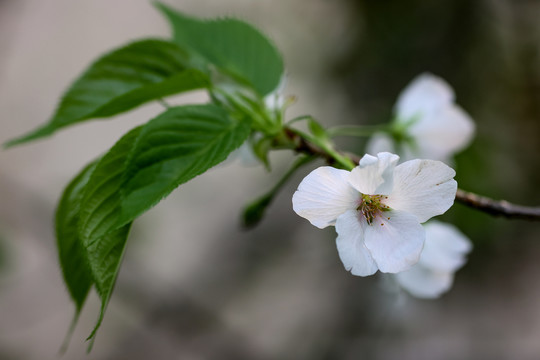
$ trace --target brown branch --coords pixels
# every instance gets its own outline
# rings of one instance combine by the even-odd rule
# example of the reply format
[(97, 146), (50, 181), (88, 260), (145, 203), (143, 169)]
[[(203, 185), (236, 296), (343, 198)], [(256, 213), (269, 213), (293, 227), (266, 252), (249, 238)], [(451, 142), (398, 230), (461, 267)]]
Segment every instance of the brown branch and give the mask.
[[(459, 189), (456, 194), (456, 201), (462, 204), (494, 216), (503, 216), (512, 219), (522, 219), (540, 221), (540, 207), (532, 207), (513, 204), (504, 200), (496, 200)], [(336, 163), (335, 159), (330, 155), (298, 134), (288, 129), (285, 129), (285, 134), (289, 141), (291, 141), (293, 150), (299, 153), (318, 156), (324, 159), (330, 166)], [(344, 153), (340, 153), (350, 158), (355, 164), (359, 163), (360, 158), (354, 154)]]
[(326, 161), (330, 165), (335, 165), (336, 162), (334, 158), (323, 150), (295, 132), (288, 128), (284, 128), (284, 134), (289, 143), (293, 146), (287, 146), (292, 148), (295, 152), (304, 154), (317, 156), (321, 158)]
[(503, 216), (512, 219), (523, 219), (540, 221), (540, 207), (532, 207), (513, 204), (504, 200), (496, 200), (478, 195), (473, 193), (458, 189), (456, 196), (456, 201), (468, 206), (495, 216)]

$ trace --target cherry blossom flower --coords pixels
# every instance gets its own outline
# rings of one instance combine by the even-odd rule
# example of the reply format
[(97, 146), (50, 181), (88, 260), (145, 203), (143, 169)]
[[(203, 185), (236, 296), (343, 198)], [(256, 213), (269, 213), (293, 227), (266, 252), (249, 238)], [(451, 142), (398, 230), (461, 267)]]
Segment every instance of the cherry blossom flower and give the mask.
[(359, 165), (351, 171), (325, 166), (315, 169), (302, 180), (292, 199), (294, 211), (320, 229), (335, 225), (338, 236), (336, 242), (339, 255), (346, 269), (354, 275), (365, 276), (373, 274), (378, 270), (382, 272), (395, 273), (406, 270), (418, 261), (424, 244), (425, 232), (420, 224), (437, 215), (444, 213), (453, 203), (457, 188), (454, 170), (440, 161), (428, 160), (411, 160), (396, 166), (400, 156), (386, 152), (374, 156), (366, 154), (360, 161)]
[(466, 255), (471, 251), (472, 247), (470, 240), (452, 225), (432, 220), (424, 225), (426, 236), (425, 244), (418, 263), (411, 267), (409, 270), (393, 275), (398, 285), (415, 297), (424, 298), (436, 298), (450, 289), (452, 285), (455, 272), (465, 264), (466, 260)]
[(472, 140), (475, 130), (475, 124), (467, 113), (455, 103), (455, 95), (451, 87), (441, 78), (428, 73), (424, 73), (415, 78), (399, 95), (395, 108), (395, 117), (392, 127), (392, 136), (382, 132), (374, 134), (368, 143), (367, 148), (368, 153), (376, 153), (382, 151), (398, 152), (404, 160), (415, 158), (422, 158), (438, 160), (448, 162), (453, 155), (466, 147)]

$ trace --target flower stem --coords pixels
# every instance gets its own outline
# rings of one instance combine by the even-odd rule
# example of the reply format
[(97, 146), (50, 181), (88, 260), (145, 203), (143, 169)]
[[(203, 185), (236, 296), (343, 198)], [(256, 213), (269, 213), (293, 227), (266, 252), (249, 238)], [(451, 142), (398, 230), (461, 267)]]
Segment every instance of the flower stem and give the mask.
[(330, 164), (337, 163), (342, 167), (350, 171), (357, 165), (347, 156), (334, 149), (333, 144), (328, 141), (323, 141), (301, 131), (293, 128), (287, 127), (285, 130), (293, 144), (293, 149), (298, 152), (311, 155), (316, 155), (325, 159)]
[(364, 137), (368, 137), (372, 135), (377, 132), (390, 132), (390, 125), (366, 125), (362, 126), (348, 125), (344, 125), (342, 126), (336, 126), (328, 129), (327, 132), (330, 137), (343, 136)]

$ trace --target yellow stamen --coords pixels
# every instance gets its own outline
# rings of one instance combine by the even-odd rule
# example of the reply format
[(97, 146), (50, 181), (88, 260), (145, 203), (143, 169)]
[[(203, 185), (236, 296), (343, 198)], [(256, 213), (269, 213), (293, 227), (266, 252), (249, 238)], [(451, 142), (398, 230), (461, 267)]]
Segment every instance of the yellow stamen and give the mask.
[(383, 198), (385, 200), (389, 197), (382, 195), (373, 195), (361, 194), (360, 204), (357, 208), (361, 213), (364, 217), (369, 225), (371, 225), (376, 217), (380, 215), (383, 212), (392, 210), (386, 205), (382, 202)]

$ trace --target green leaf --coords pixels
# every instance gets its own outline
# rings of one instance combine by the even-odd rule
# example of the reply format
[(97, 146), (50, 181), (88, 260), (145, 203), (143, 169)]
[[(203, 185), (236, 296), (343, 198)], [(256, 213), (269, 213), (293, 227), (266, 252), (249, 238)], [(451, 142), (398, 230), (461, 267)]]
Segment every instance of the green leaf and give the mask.
[(90, 240), (101, 237), (130, 222), (153, 206), (177, 187), (226, 159), (229, 153), (242, 144), (249, 135), (250, 125), (247, 120), (230, 117), (222, 108), (212, 105), (191, 105), (172, 108), (150, 121), (141, 128), (137, 128), (123, 137), (101, 160), (89, 181), (83, 201), (79, 226), (80, 237)]
[(78, 235), (78, 226), (80, 205), (83, 195), (83, 190), (89, 179), (91, 174), (95, 167), (96, 163), (94, 162), (83, 169), (71, 182), (66, 188), (60, 200), (56, 213), (56, 230), (57, 246), (59, 254), (59, 260), (64, 280), (71, 297), (75, 303), (76, 309), (76, 317), (82, 308), (87, 297), (89, 291), (94, 282), (92, 276), (87, 260), (86, 252), (81, 240)]
[[(121, 198), (120, 190), (124, 183), (124, 176), (128, 163), (128, 158), (130, 153), (135, 146), (136, 141), (142, 130), (143, 126), (140, 126), (133, 129), (123, 136), (101, 159), (97, 165), (86, 187), (81, 206), (79, 225), (79, 234), (84, 241), (101, 238), (108, 233), (110, 229), (115, 229), (117, 224), (122, 196)], [(105, 229), (94, 236), (92, 232), (94, 228), (99, 229)]]
[(90, 240), (86, 239), (84, 243), (88, 256), (88, 260), (95, 282), (96, 289), (101, 299), (101, 304), (100, 315), (94, 328), (87, 340), (91, 340), (88, 351), (91, 350), (97, 331), (101, 325), (108, 304), (113, 291), (120, 268), (121, 263), (125, 250), (127, 238), (130, 232), (131, 222), (122, 227), (100, 238)]
[(157, 6), (169, 20), (172, 26), (174, 34), (174, 40), (184, 48), (198, 55), (200, 59), (214, 65), (222, 71), (251, 85), (260, 95), (264, 96), (275, 90), (280, 83), (284, 68), (281, 56), (271, 41), (255, 28), (248, 23), (235, 19), (202, 20), (184, 15), (158, 2)]
[(71, 86), (64, 95), (54, 115), (49, 123), (19, 138), (9, 141), (5, 146), (10, 146), (25, 142), (49, 135), (66, 126), (94, 118), (109, 117), (134, 108), (146, 102), (174, 94), (209, 86), (209, 80), (207, 75), (198, 70), (187, 67), (187, 54), (177, 44), (162, 40), (155, 40), (149, 39), (135, 42), (102, 56), (85, 71)]
[[(57, 235), (60, 252), (60, 258), (66, 282), (79, 311), (92, 284), (94, 284), (101, 299), (101, 309), (97, 323), (89, 338), (93, 340), (100, 326), (118, 274), (131, 223), (126, 224), (122, 227), (103, 236), (91, 239), (80, 237), (79, 231), (81, 218), (84, 213), (82, 204), (88, 203), (90, 182), (96, 179), (95, 173), (106, 169), (114, 172), (116, 163), (109, 157), (104, 156), (97, 162), (90, 165), (77, 176), (67, 188), (61, 200), (57, 213)], [(137, 127), (124, 136), (112, 149), (118, 152), (124, 149), (129, 150), (140, 131), (142, 127)]]
[(86, 252), (78, 233), (78, 226), (80, 205), (83, 195), (84, 188), (88, 181), (91, 173), (95, 168), (97, 162), (93, 162), (84, 168), (67, 186), (59, 202), (55, 218), (55, 226), (60, 265), (65, 284), (71, 297), (75, 304), (75, 313), (60, 350), (60, 353), (64, 353), (67, 349), (68, 344), (77, 322), (81, 311), (91, 287), (94, 283), (91, 271), (87, 259)]
[(90, 242), (81, 240), (78, 231), (78, 225), (81, 203), (87, 184), (98, 163), (94, 162), (83, 169), (66, 188), (60, 200), (56, 215), (56, 232), (60, 263), (64, 279), (69, 292), (76, 306), (76, 312), (72, 324), (62, 347), (62, 353), (66, 350), (68, 341), (92, 285), (95, 285), (102, 302), (100, 314), (96, 325), (89, 338), (94, 338), (101, 323), (116, 280), (129, 231), (130, 223), (108, 235)]

